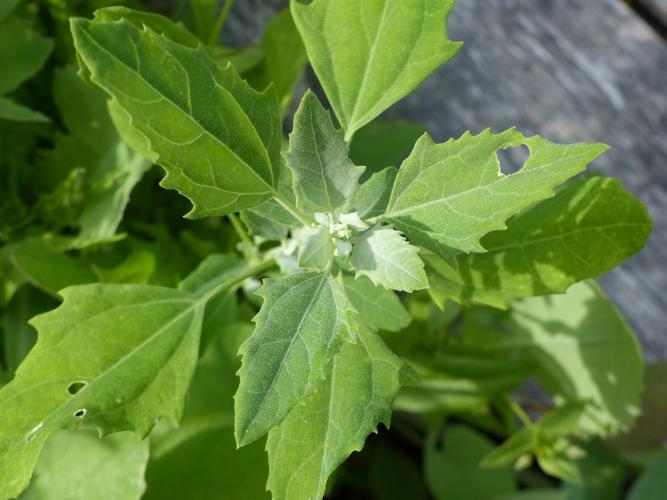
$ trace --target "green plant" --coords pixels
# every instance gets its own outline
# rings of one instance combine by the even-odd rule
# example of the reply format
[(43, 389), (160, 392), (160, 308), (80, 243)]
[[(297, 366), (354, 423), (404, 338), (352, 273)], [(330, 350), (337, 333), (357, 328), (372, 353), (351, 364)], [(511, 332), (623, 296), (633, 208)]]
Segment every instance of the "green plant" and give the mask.
[[(322, 498), (335, 471), (397, 409), (399, 433), (423, 449), (426, 484), (438, 498), (494, 498), (517, 491), (512, 466), (526, 470), (521, 485), (551, 485), (548, 474), (581, 491), (618, 492), (619, 459), (596, 443), (629, 429), (639, 413), (644, 362), (633, 334), (593, 280), (642, 248), (652, 226), (645, 207), (614, 179), (578, 175), (607, 147), (599, 144), (560, 145), (515, 131), (470, 133), (438, 145), (424, 133), (397, 170), (404, 151), (393, 153), (382, 137), (414, 137), (419, 127), (373, 121), (461, 48), (442, 33), (454, 1), (352, 0), (294, 1), (270, 23), (259, 46), (239, 51), (216, 44), (230, 1), (215, 22), (216, 2), (190, 2), (181, 10), (186, 27), (155, 14), (119, 7), (97, 9), (93, 20), (71, 17), (72, 42), (64, 29), (56, 30), (56, 56), (34, 83), (52, 80), (54, 104), (38, 111), (2, 112), (5, 119), (44, 121), (49, 111), (55, 125), (3, 124), (3, 159), (2, 277), (4, 384), (0, 391), (0, 497), (17, 497), (27, 486), (37, 463), (37, 474), (25, 495), (61, 499), (78, 483), (77, 497), (138, 498), (144, 491), (142, 471), (147, 461), (147, 498), (262, 498), (265, 479), (274, 498)], [(56, 28), (77, 12), (53, 0), (45, 7), (25, 3), (2, 22), (0, 36), (46, 16)], [(302, 97), (286, 144), (281, 130), (307, 56), (341, 127), (310, 90)], [(20, 55), (11, 67), (29, 67), (11, 87), (0, 72), (0, 89), (10, 90), (37, 71), (51, 46), (34, 27), (35, 55)], [(518, 172), (502, 175), (497, 152), (525, 145), (531, 154)], [(508, 395), (532, 376), (551, 399), (524, 402)], [(155, 163), (167, 172), (159, 184), (186, 197), (192, 206), (182, 222), (183, 199), (155, 189)], [(404, 459), (399, 455), (376, 466), (383, 476)], [(38, 89), (16, 96), (40, 104)], [(68, 64), (75, 49), (81, 77)], [(100, 440), (81, 429), (112, 435)], [(486, 435), (507, 440), (496, 448)], [(48, 173), (35, 180), (35, 167)], [(392, 495), (378, 486), (375, 495)]]

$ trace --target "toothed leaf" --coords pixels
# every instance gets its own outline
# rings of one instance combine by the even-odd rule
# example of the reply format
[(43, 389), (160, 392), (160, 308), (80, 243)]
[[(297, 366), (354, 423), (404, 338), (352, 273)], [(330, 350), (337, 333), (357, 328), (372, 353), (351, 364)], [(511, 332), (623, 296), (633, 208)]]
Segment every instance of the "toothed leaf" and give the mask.
[(348, 157), (348, 149), (343, 137), (342, 131), (335, 128), (330, 115), (322, 106), (314, 94), (308, 91), (302, 100), (294, 120), (294, 130), (289, 137), (289, 149), (285, 154), (286, 161), (293, 174), (298, 206), (306, 211), (336, 213), (357, 189), (358, 181), (365, 168), (355, 166)]
[[(606, 150), (607, 146), (599, 144), (584, 144), (562, 145), (552, 143), (537, 136), (527, 138), (512, 129), (496, 135), (487, 130), (475, 136), (467, 133), (458, 139), (453, 139), (441, 144), (434, 144), (428, 135), (421, 138), (410, 155), (402, 165), (397, 175), (385, 217), (412, 241), (446, 257), (462, 252), (484, 252), (485, 248), (479, 242), (480, 238), (492, 231), (504, 229), (506, 220), (532, 203), (552, 196), (557, 186), (583, 170), (589, 162)], [(509, 175), (501, 174), (497, 154), (498, 150), (526, 145), (531, 153), (521, 170)]]
[[(188, 215), (192, 218), (226, 214), (258, 205), (270, 198), (277, 185), (280, 162), (279, 153), (281, 139), (279, 109), (275, 91), (270, 89), (261, 94), (242, 81), (231, 66), (223, 69), (214, 62), (202, 46), (194, 48), (179, 44), (145, 26), (141, 29), (126, 19), (115, 21), (72, 19), (71, 24), (77, 52), (91, 79), (113, 98), (113, 106), (123, 110), (141, 140), (142, 151), (151, 153), (151, 159), (165, 168), (167, 174), (161, 183), (166, 187), (176, 189), (190, 199), (194, 207)], [(123, 115), (117, 108), (114, 114)]]
[(446, 21), (454, 5), (454, 0), (426, 0), (418, 3), (401, 0), (314, 0), (308, 3), (292, 0), (291, 7), (295, 23), (303, 39), (309, 59), (346, 133), (345, 137), (348, 141), (356, 131), (413, 90), (431, 73), (454, 56), (462, 44), (447, 39)]
[(94, 284), (67, 288), (61, 292), (64, 301), (61, 307), (31, 320), (39, 333), (38, 341), (18, 369), (14, 379), (0, 390), (0, 417), (3, 422), (0, 432), (0, 498), (16, 497), (27, 485), (41, 448), (52, 433), (60, 429), (93, 428), (105, 434), (130, 429), (144, 437), (159, 418), (166, 417), (175, 422), (180, 421), (185, 397), (196, 364), (204, 304), (179, 291), (155, 286)]
[(428, 284), (423, 262), (418, 254), (418, 249), (405, 240), (401, 234), (390, 227), (382, 226), (374, 226), (353, 239), (353, 248), (350, 257), (350, 266), (360, 275), (368, 276), (374, 284), (390, 289), (410, 292), (415, 290), (427, 288)]
[(346, 343), (330, 363), (328, 375), (303, 402), (294, 408), (279, 426), (270, 431), (267, 446), (270, 471), (268, 485), (275, 499), (308, 498), (323, 498), (329, 475), (353, 452), (361, 450), (368, 435), (376, 430), (379, 423), (390, 426), (392, 401), (402, 386), (414, 382), (416, 377), (413, 371), (388, 349), (382, 340), (373, 332), (363, 329), (359, 334), (357, 343)]
[(257, 293), (265, 299), (261, 309), (255, 319), (256, 327), (255, 332), (241, 347), (243, 362), (240, 372), (240, 385), (235, 397), (235, 431), (238, 444), (244, 445), (256, 440), (281, 421), (325, 376), (332, 357), (343, 340), (354, 338), (356, 328), (353, 310), (340, 286), (329, 275), (315, 272), (304, 272), (266, 281), (264, 287)]
[(453, 267), (435, 256), (426, 256), (431, 294), (442, 305), (448, 297), (463, 304), (478, 303), (504, 308), (511, 299), (562, 292), (575, 282), (598, 277), (616, 266), (643, 247), (651, 229), (651, 222), (646, 209), (640, 201), (623, 189), (618, 180), (597, 177), (591, 179), (574, 181), (551, 198), (540, 203), (510, 220), (507, 230), (491, 233), (481, 240), (488, 252), (480, 254), (461, 254), (455, 257)]

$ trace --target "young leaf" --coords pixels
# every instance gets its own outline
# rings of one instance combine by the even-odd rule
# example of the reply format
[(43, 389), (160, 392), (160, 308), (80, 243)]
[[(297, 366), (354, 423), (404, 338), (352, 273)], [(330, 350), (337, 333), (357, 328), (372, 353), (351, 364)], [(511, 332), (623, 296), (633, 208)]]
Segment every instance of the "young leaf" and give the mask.
[[(491, 231), (505, 229), (505, 221), (532, 203), (552, 196), (555, 187), (583, 170), (588, 163), (608, 148), (604, 145), (590, 144), (558, 145), (536, 136), (527, 138), (512, 128), (498, 135), (487, 130), (476, 136), (465, 133), (460, 139), (453, 139), (437, 145), (427, 135), (420, 139), (411, 154), (402, 165), (397, 176), (385, 217), (412, 241), (446, 257), (459, 252), (484, 252), (485, 248), (479, 243), (480, 238)], [(526, 145), (532, 153), (521, 170), (510, 175), (502, 175), (497, 157), (497, 150)]]
[(294, 177), (294, 186), (297, 197), (297, 206), (306, 211), (336, 213), (355, 192), (359, 178), (365, 167), (357, 167), (349, 160), (347, 146), (344, 140), (342, 131), (335, 128), (330, 115), (322, 106), (315, 95), (309, 91), (304, 95), (294, 120), (294, 129), (289, 138), (289, 149), (284, 156)]
[(261, 62), (244, 75), (252, 86), (259, 90), (263, 90), (272, 83), (275, 85), (283, 114), (287, 112), (291, 104), (296, 86), (303, 74), (307, 60), (304, 46), (294, 23), (289, 8), (280, 12), (267, 24), (263, 38), (259, 46), (264, 56)]
[(280, 425), (270, 431), (267, 443), (270, 471), (268, 485), (275, 499), (308, 498), (318, 499), (323, 497), (328, 477), (352, 452), (361, 450), (367, 435), (375, 431), (379, 421), (389, 427), (392, 402), (401, 386), (415, 382), (415, 376), (411, 369), (389, 350), (377, 335), (365, 329), (361, 329), (356, 343), (345, 343), (329, 365), (329, 373), (303, 402), (295, 407)]
[(398, 170), (394, 167), (388, 167), (375, 173), (365, 182), (359, 186), (357, 190), (348, 201), (346, 212), (356, 211), (363, 220), (382, 215), (386, 210), (390, 197), (392, 189)]
[(257, 293), (265, 299), (262, 307), (255, 319), (256, 330), (240, 349), (244, 361), (239, 372), (240, 384), (235, 397), (235, 433), (238, 444), (242, 446), (256, 440), (281, 421), (323, 378), (334, 354), (342, 341), (354, 338), (357, 327), (353, 309), (340, 287), (330, 275), (313, 272), (304, 272), (266, 281), (264, 286)]
[(10, 247), (11, 262), (21, 277), (43, 291), (57, 297), (60, 290), (68, 286), (93, 282), (97, 281), (95, 275), (87, 264), (80, 260), (66, 254), (45, 239), (31, 238)]
[(313, 269), (323, 271), (330, 265), (334, 255), (334, 242), (328, 228), (321, 226), (308, 236), (304, 241), (299, 252), (298, 259), (299, 266), (304, 269)]
[(275, 194), (280, 166), (280, 127), (279, 108), (274, 89), (259, 94), (242, 81), (232, 67), (220, 68), (201, 46), (195, 49), (178, 44), (145, 26), (141, 29), (125, 19), (114, 21), (72, 19), (71, 25), (78, 54), (91, 75), (92, 80), (112, 96), (115, 106), (122, 108), (130, 117), (132, 127), (142, 135), (144, 144), (149, 146), (152, 159), (163, 166), (167, 172), (162, 185), (178, 190), (193, 202), (190, 218), (221, 215), (258, 205)]
[(359, 314), (362, 321), (370, 328), (374, 330), (399, 331), (406, 327), (411, 322), (411, 317), (408, 313), (395, 293), (380, 286), (376, 286), (367, 278), (362, 276), (357, 278), (350, 276), (344, 276), (343, 280), (346, 293), (350, 301)]
[(493, 443), (483, 435), (462, 424), (447, 428), (443, 449), (437, 449), (434, 435), (427, 441), (424, 456), (424, 465), (426, 480), (431, 490), (437, 499), (446, 500), (467, 500), (472, 498), (482, 500), (492, 500), (516, 492), (516, 480), (512, 469), (508, 467), (497, 470), (482, 470), (479, 464), (482, 458), (493, 449)]
[(30, 78), (41, 68), (53, 47), (53, 41), (42, 36), (32, 29), (29, 22), (14, 16), (9, 16), (0, 25), (0, 95), (8, 93), (14, 90), (24, 81)]
[(39, 112), (33, 110), (16, 102), (13, 100), (3, 96), (0, 96), (0, 119), (21, 122), (47, 122), (50, 120), (46, 116)]
[(294, 20), (304, 41), (309, 59), (345, 131), (345, 138), (348, 142), (356, 131), (413, 90), (431, 73), (454, 56), (462, 44), (447, 40), (446, 21), (454, 5), (454, 0), (428, 0), (421, 2), (408, 2), (404, 0), (314, 0), (308, 3), (292, 0), (291, 7)]
[(570, 287), (566, 294), (524, 299), (515, 303), (512, 310), (512, 320), (509, 326), (514, 337), (509, 343), (525, 349), (524, 355), (537, 362), (536, 376), (546, 389), (561, 401), (586, 401), (585, 410), (578, 424), (585, 433), (607, 437), (629, 427), (639, 413), (640, 394), (643, 386), (643, 361), (637, 341), (632, 332), (614, 307), (595, 284), (583, 282)]
[(550, 199), (544, 201), (511, 219), (507, 230), (490, 233), (480, 241), (487, 253), (457, 255), (452, 266), (435, 256), (425, 255), (431, 291), (437, 293), (439, 302), (449, 298), (463, 304), (478, 303), (505, 308), (509, 301), (516, 298), (563, 292), (573, 283), (602, 275), (642, 248), (651, 230), (651, 221), (646, 209), (640, 201), (623, 189), (619, 181), (615, 179), (597, 177), (575, 180)]
[(357, 274), (367, 276), (374, 283), (389, 289), (411, 292), (415, 290), (427, 288), (428, 284), (423, 263), (418, 254), (418, 249), (408, 243), (398, 231), (386, 226), (374, 226), (353, 239), (353, 248), (350, 258), (350, 264)]
[(38, 342), (18, 369), (15, 378), (0, 390), (0, 417), (4, 423), (0, 431), (0, 497), (15, 497), (26, 487), (41, 448), (52, 433), (58, 429), (93, 428), (104, 434), (124, 430), (133, 430), (144, 437), (161, 416), (176, 422), (180, 420), (184, 400), (196, 362), (204, 302), (196, 300), (180, 291), (152, 286), (94, 284), (68, 288), (61, 292), (64, 302), (60, 307), (31, 320), (39, 333)]
[(50, 438), (39, 457), (34, 478), (29, 487), (21, 496), (21, 500), (61, 500), (65, 498), (72, 500), (82, 500), (92, 498), (112, 498), (132, 500), (139, 500), (146, 489), (144, 473), (148, 459), (148, 448), (147, 441), (140, 441), (137, 436), (127, 432), (113, 434), (100, 439), (94, 432), (70, 431), (63, 430), (56, 433)]

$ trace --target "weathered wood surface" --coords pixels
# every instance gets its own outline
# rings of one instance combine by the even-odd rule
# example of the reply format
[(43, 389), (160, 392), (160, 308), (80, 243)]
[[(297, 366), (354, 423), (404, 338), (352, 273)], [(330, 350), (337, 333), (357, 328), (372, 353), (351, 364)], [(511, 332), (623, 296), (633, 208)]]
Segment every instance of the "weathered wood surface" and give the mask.
[[(620, 0), (460, 0), (450, 20), (450, 38), (466, 42), (461, 53), (413, 94), (390, 110), (387, 115), (405, 118), (427, 125), (434, 138), (441, 140), (459, 135), (466, 130), (478, 131), (488, 127), (498, 131), (515, 125), (526, 134), (537, 133), (555, 141), (566, 142), (590, 141), (610, 144), (612, 149), (594, 163), (594, 167), (608, 175), (623, 179), (625, 186), (647, 204), (655, 222), (655, 229), (645, 251), (602, 279), (603, 286), (638, 332), (648, 360), (667, 359), (667, 43)], [(279, 0), (246, 0), (237, 2), (226, 34), (241, 44), (257, 41), (263, 25), (285, 1)], [(658, 4), (667, 0), (650, 0)]]

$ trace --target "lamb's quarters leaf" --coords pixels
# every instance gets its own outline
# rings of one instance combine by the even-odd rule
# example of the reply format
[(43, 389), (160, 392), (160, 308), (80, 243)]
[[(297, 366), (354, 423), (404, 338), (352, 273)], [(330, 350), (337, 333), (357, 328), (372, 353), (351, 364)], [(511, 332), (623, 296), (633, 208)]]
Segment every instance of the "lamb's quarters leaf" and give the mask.
[(130, 253), (120, 264), (110, 267), (104, 267), (93, 265), (93, 270), (101, 282), (110, 283), (143, 284), (149, 284), (156, 270), (156, 257), (154, 253), (143, 249), (132, 248)]
[(643, 359), (635, 336), (613, 305), (595, 284), (583, 281), (571, 287), (566, 294), (524, 299), (513, 304), (510, 326), (512, 335), (508, 342), (525, 350), (525, 354), (538, 363), (537, 378), (558, 401), (586, 401), (585, 410), (578, 424), (584, 433), (608, 437), (628, 428), (639, 414), (640, 395), (643, 387)]
[[(286, 237), (290, 227), (295, 226), (300, 227), (301, 223), (276, 201), (272, 199), (254, 208), (241, 213), (241, 218), (253, 234), (269, 240), (280, 240)], [(283, 179), (288, 176), (281, 173), (281, 184)], [(289, 171), (282, 172), (289, 174)]]
[(16, 6), (19, 2), (21, 0), (4, 0), (0, 5), (0, 21), (4, 19)]
[(331, 264), (334, 254), (334, 242), (328, 228), (320, 226), (306, 237), (301, 246), (298, 256), (298, 265), (303, 269), (312, 269), (322, 271), (326, 270)]
[(151, 162), (132, 150), (123, 142), (119, 140), (111, 146), (91, 174), (89, 179), (93, 186), (93, 192), (87, 197), (79, 220), (80, 230), (75, 245), (80, 247), (113, 238), (120, 223), (134, 187), (141, 179), (143, 175), (151, 166)]
[(267, 443), (270, 471), (268, 486), (276, 499), (299, 498), (323, 498), (328, 477), (352, 452), (361, 450), (368, 434), (375, 431), (378, 423), (390, 424), (392, 402), (401, 386), (415, 382), (415, 376), (411, 369), (389, 350), (377, 335), (366, 329), (360, 329), (356, 343), (345, 343), (329, 365), (329, 373), (307, 397), (294, 408), (279, 426), (270, 431)]
[(437, 499), (448, 500), (467, 500), (471, 498), (482, 500), (491, 500), (516, 491), (516, 480), (512, 469), (508, 467), (492, 470), (484, 470), (479, 465), (482, 458), (494, 448), (494, 444), (483, 435), (466, 426), (456, 425), (447, 429), (444, 441), (444, 445), (440, 450), (436, 445), (435, 436), (431, 436), (427, 442), (424, 454), (424, 466), (426, 479), (431, 491)]
[(229, 325), (226, 333), (212, 340), (199, 362), (191, 385), (183, 421), (178, 430), (160, 424), (151, 435), (151, 458), (146, 473), (148, 488), (144, 498), (159, 500), (167, 498), (195, 498), (199, 500), (217, 500), (221, 498), (233, 500), (251, 500), (268, 498), (264, 487), (268, 471), (262, 440), (237, 450), (233, 433), (233, 394), (238, 382), (235, 372), (240, 364), (236, 353), (238, 346), (252, 331), (252, 325), (240, 323)]
[(27, 322), (33, 317), (58, 305), (56, 300), (30, 286), (23, 286), (18, 289), (2, 315), (0, 324), (2, 331), (2, 346), (4, 366), (9, 376), (13, 376), (14, 372), (36, 342), (38, 332)]
[(198, 296), (205, 294), (225, 282), (241, 276), (249, 270), (250, 266), (244, 261), (232, 254), (215, 254), (209, 256), (191, 273), (180, 282), (179, 289)]
[(208, 42), (215, 26), (220, 4), (219, 0), (180, 0), (174, 3), (177, 7), (173, 16), (180, 21), (204, 43)]
[(144, 473), (148, 459), (148, 445), (146, 441), (141, 442), (137, 436), (127, 432), (116, 433), (100, 439), (93, 431), (70, 431), (62, 430), (55, 433), (45, 445), (37, 463), (33, 480), (27, 490), (20, 496), (21, 500), (88, 500), (92, 498), (100, 498), (134, 500), (140, 499), (146, 487)]
[[(77, 222), (80, 228), (78, 238), (71, 246), (80, 248), (114, 238), (132, 190), (150, 166), (151, 162), (131, 150), (120, 138), (114, 127), (109, 114), (106, 95), (98, 88), (79, 79), (73, 66), (57, 69), (54, 75), (53, 93), (55, 101), (70, 135), (63, 139), (77, 151), (82, 152), (76, 164), (86, 167), (85, 180), (91, 189), (82, 203), (81, 212)], [(63, 143), (61, 139), (47, 159), (51, 169), (54, 161), (67, 165), (70, 155), (69, 146), (63, 150), (57, 147)], [(63, 152), (66, 157), (61, 159)]]
[(61, 118), (68, 132), (92, 151), (102, 156), (107, 152), (108, 148), (118, 141), (118, 134), (114, 128), (107, 107), (107, 96), (101, 89), (85, 81), (77, 75), (77, 69), (75, 65), (55, 69), (53, 79), (53, 97)]
[(356, 132), (350, 144), (350, 158), (357, 164), (366, 166), (367, 169), (362, 176), (363, 182), (374, 173), (379, 172), (387, 167), (400, 165), (408, 155), (418, 138), (427, 131), (425, 126), (399, 120), (387, 120), (379, 119), (373, 121)]
[(288, 213), (279, 203), (274, 200), (268, 200), (257, 207), (241, 212), (240, 217), (243, 222), (246, 226), (251, 234), (269, 241), (279, 241), (286, 238), (291, 226), (298, 226), (301, 224)]
[[(552, 196), (557, 186), (583, 170), (589, 162), (606, 150), (607, 146), (599, 144), (557, 145), (537, 136), (527, 137), (511, 129), (499, 134), (486, 130), (475, 136), (468, 133), (441, 144), (435, 144), (427, 134), (417, 142), (411, 154), (403, 163), (396, 178), (388, 208), (385, 216), (412, 241), (446, 257), (459, 252), (485, 252), (479, 241), (488, 232), (504, 229), (506, 220), (532, 203)], [(499, 150), (523, 145), (528, 147), (531, 154), (521, 169), (510, 175), (502, 174), (497, 156)]]
[(350, 140), (356, 131), (413, 90), (431, 73), (454, 56), (462, 44), (447, 40), (446, 21), (454, 5), (454, 0), (368, 0), (361, 2), (354, 0), (314, 0), (308, 3), (298, 0), (291, 0), (291, 8), (295, 23), (303, 39), (309, 59), (345, 132), (346, 141)]
[(335, 127), (328, 111), (323, 108), (314, 93), (307, 91), (303, 98), (294, 118), (294, 129), (289, 137), (289, 149), (285, 154), (285, 158), (294, 178), (294, 186), (298, 206), (306, 211), (336, 213), (354, 193), (357, 188), (359, 178), (364, 171), (364, 167), (355, 166), (348, 157), (348, 149), (343, 137), (343, 132)]
[[(115, 107), (123, 108), (137, 137), (141, 138), (141, 151), (150, 150), (150, 159), (163, 166), (168, 173), (161, 183), (166, 187), (176, 189), (190, 199), (193, 204), (189, 217), (221, 215), (258, 205), (275, 194), (280, 166), (280, 116), (275, 90), (271, 88), (260, 94), (242, 81), (231, 65), (224, 69), (218, 66), (201, 46), (195, 49), (176, 43), (145, 26), (141, 29), (125, 19), (110, 21), (71, 19), (72, 30), (79, 57), (91, 75), (91, 79), (113, 97)], [(123, 116), (117, 108), (113, 115)]]
[(57, 246), (44, 239), (33, 238), (23, 241), (12, 247), (11, 256), (11, 262), (23, 278), (41, 290), (54, 296), (58, 296), (58, 292), (67, 286), (95, 282), (96, 277), (89, 265), (79, 259), (74, 258), (60, 250)]
[(411, 321), (410, 316), (401, 302), (394, 292), (383, 287), (375, 286), (369, 279), (362, 276), (356, 279), (346, 274), (343, 278), (344, 287), (350, 302), (359, 313), (361, 320), (370, 328), (374, 330), (399, 331), (406, 327)]
[(113, 6), (100, 9), (95, 12), (95, 19), (101, 21), (115, 21), (126, 20), (132, 23), (140, 29), (146, 26), (156, 33), (164, 36), (177, 43), (194, 49), (200, 45), (199, 39), (182, 26), (161, 15), (153, 13), (135, 10), (122, 6)]
[[(225, 67), (229, 63), (245, 78), (246, 74), (261, 63), (264, 57), (263, 53), (259, 48), (252, 46), (240, 49), (236, 49), (228, 47), (223, 47), (215, 46), (213, 47), (208, 47), (209, 54), (219, 65)], [(266, 85), (261, 88), (257, 88), (257, 90), (264, 90)]]
[[(200, 297), (226, 282), (235, 281), (249, 272), (250, 266), (244, 261), (232, 254), (214, 254), (207, 257), (193, 272), (180, 282), (179, 288)], [(201, 352), (208, 348), (209, 343), (215, 338), (221, 335), (228, 325), (235, 321), (238, 311), (238, 303), (236, 295), (237, 287), (233, 286), (223, 293), (218, 295), (207, 301), (204, 317), (200, 347)]]
[(386, 210), (390, 197), (392, 189), (398, 170), (394, 167), (388, 167), (375, 173), (367, 180), (359, 186), (357, 190), (349, 200), (346, 206), (352, 211), (356, 211), (363, 220), (382, 215)]
[(353, 248), (350, 257), (350, 264), (357, 274), (367, 276), (375, 284), (390, 289), (410, 292), (416, 290), (427, 288), (428, 284), (423, 262), (418, 254), (418, 249), (410, 244), (399, 232), (388, 226), (374, 226), (352, 239)]
[(511, 219), (506, 230), (488, 234), (480, 241), (487, 253), (457, 255), (452, 266), (435, 256), (425, 255), (431, 288), (436, 290), (440, 300), (451, 299), (463, 304), (478, 303), (504, 308), (510, 300), (517, 298), (563, 292), (573, 283), (602, 275), (642, 248), (651, 230), (651, 220), (645, 207), (639, 200), (623, 189), (619, 181), (615, 179), (596, 177), (589, 179), (577, 179), (558, 192), (553, 198), (543, 201)]
[(39, 332), (38, 341), (17, 371), (14, 379), (0, 390), (0, 417), (3, 423), (0, 433), (0, 497), (17, 496), (27, 485), (41, 448), (52, 433), (60, 429), (93, 428), (103, 434), (131, 429), (144, 437), (159, 418), (164, 417), (176, 422), (181, 419), (184, 400), (196, 364), (204, 302), (180, 291), (161, 287), (134, 285), (93, 284), (67, 288), (61, 291), (64, 303), (53, 311), (36, 317), (31, 322)]
[(13, 91), (24, 81), (30, 78), (42, 67), (53, 47), (53, 41), (44, 37), (32, 29), (31, 23), (26, 20), (11, 16), (0, 23), (0, 95)]
[(661, 500), (664, 496), (667, 486), (667, 456), (663, 456), (648, 466), (641, 475), (630, 491), (628, 500)]
[(318, 385), (325, 376), (333, 356), (342, 342), (354, 340), (358, 326), (357, 315), (339, 284), (328, 274), (313, 272), (305, 272), (267, 280), (262, 288), (257, 292), (264, 300), (261, 310), (255, 318), (256, 330), (240, 349), (244, 361), (239, 372), (240, 384), (235, 397), (235, 431), (237, 443), (242, 446), (257, 439), (283, 420), (290, 410)]
[(258, 90), (263, 90), (272, 83), (276, 86), (283, 114), (288, 111), (293, 98), (295, 88), (303, 74), (307, 60), (305, 50), (289, 9), (285, 9), (280, 12), (267, 24), (263, 38), (259, 46), (264, 56), (260, 64), (256, 66), (244, 75), (250, 84)]
[(35, 111), (4, 96), (0, 96), (0, 120), (5, 120), (21, 122), (48, 122), (49, 118), (37, 111)]

